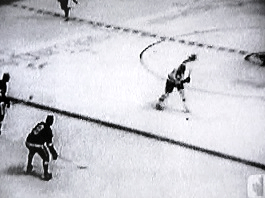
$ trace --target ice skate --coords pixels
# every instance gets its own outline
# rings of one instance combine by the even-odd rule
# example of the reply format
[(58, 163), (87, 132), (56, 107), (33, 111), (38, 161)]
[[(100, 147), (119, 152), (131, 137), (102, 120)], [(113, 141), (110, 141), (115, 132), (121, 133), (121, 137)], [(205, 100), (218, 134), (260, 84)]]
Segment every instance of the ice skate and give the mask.
[(164, 108), (164, 103), (160, 101), (159, 100), (156, 104), (156, 106), (155, 106), (157, 110), (163, 110)]
[(158, 102), (156, 104), (156, 109), (159, 110), (163, 110), (165, 107), (165, 100), (168, 96), (168, 94), (163, 94), (158, 100)]
[(46, 181), (50, 181), (48, 180), (52, 179), (52, 173), (45, 173), (43, 177), (43, 179)]
[(26, 170), (26, 174), (30, 174), (32, 172), (33, 168), (33, 166), (32, 165), (28, 165)]
[(181, 110), (185, 113), (190, 113), (190, 111), (184, 103), (183, 110)]
[(185, 113), (190, 113), (189, 108), (188, 110), (187, 108), (182, 111)]

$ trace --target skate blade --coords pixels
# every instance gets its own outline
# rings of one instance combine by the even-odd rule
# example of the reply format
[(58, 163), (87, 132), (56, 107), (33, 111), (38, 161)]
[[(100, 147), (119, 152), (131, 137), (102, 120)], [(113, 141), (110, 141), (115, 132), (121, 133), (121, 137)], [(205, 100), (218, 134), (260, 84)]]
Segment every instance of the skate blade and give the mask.
[(157, 103), (155, 106), (156, 110), (160, 110), (160, 111), (164, 110), (163, 104), (162, 106), (160, 103)]

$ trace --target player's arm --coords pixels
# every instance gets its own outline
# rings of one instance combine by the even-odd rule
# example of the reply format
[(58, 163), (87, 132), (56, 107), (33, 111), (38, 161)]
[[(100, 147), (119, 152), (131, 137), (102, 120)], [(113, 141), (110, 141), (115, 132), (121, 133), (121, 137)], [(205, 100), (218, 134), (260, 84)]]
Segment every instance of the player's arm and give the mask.
[(182, 83), (190, 83), (191, 78), (190, 77), (191, 71), (190, 69), (188, 75), (183, 81), (182, 79)]
[(171, 73), (168, 74), (168, 80), (170, 80), (172, 82), (176, 82), (177, 78), (176, 80), (176, 71), (178, 70), (174, 69)]
[(48, 142), (47, 144), (47, 148), (48, 147), (53, 159), (53, 160), (57, 160), (58, 156), (57, 152), (54, 147), (52, 142)]
[(53, 137), (52, 132), (49, 128), (48, 130), (50, 131), (47, 131), (47, 134), (49, 134), (47, 137), (47, 139), (46, 144), (52, 156), (53, 160), (56, 160), (58, 156), (57, 152), (54, 147), (52, 139)]
[(186, 83), (190, 83), (190, 79), (191, 81), (190, 76), (189, 76), (181, 82)]

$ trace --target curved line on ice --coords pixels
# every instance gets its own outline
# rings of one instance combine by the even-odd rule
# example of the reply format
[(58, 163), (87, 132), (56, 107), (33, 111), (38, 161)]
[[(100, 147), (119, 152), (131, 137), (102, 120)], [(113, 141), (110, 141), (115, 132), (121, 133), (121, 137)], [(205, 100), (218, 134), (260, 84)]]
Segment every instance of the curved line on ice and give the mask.
[(149, 45), (143, 50), (142, 51), (140, 54), (140, 61), (144, 68), (150, 73), (156, 77), (161, 80), (166, 80), (166, 78), (158, 74), (149, 68), (150, 67), (146, 64), (145, 63), (143, 59), (143, 55), (147, 50), (155, 45), (160, 44), (160, 43), (166, 41), (164, 40), (160, 40), (156, 42)]
[[(187, 86), (186, 89), (188, 89), (194, 91), (205, 93), (230, 97), (239, 98), (252, 99), (256, 99), (260, 100), (265, 101), (265, 96), (246, 95), (235, 94), (222, 92), (221, 92), (210, 90), (200, 88), (196, 87)], [(163, 39), (149, 45), (142, 50), (139, 56), (140, 57), (140, 61), (142, 65), (147, 72), (151, 74), (157, 78), (162, 81), (165, 81), (166, 79), (166, 78), (151, 69), (148, 64), (146, 64), (143, 57), (145, 52), (156, 45), (157, 45), (163, 42), (168, 41)]]

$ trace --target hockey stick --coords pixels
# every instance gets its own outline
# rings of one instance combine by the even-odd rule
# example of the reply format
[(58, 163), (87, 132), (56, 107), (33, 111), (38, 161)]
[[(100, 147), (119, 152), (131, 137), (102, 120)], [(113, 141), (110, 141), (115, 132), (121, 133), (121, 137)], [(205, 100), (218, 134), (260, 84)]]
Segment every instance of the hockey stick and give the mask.
[(81, 164), (83, 165), (76, 163), (76, 162), (72, 160), (62, 156), (58, 156), (58, 159), (60, 159), (65, 162), (73, 164), (75, 167), (76, 165), (76, 168), (80, 169), (84, 169), (88, 168), (88, 165)]

